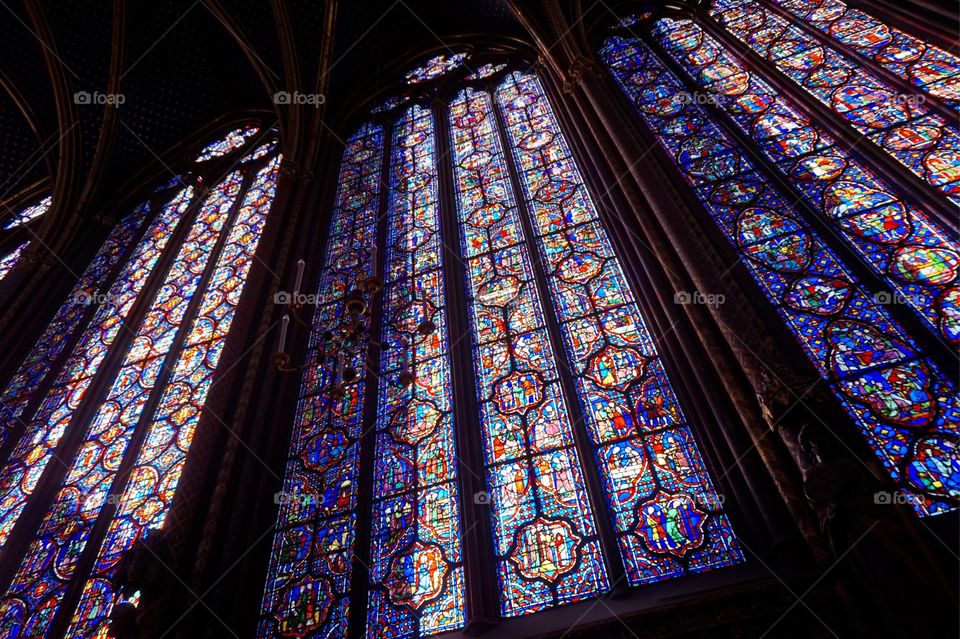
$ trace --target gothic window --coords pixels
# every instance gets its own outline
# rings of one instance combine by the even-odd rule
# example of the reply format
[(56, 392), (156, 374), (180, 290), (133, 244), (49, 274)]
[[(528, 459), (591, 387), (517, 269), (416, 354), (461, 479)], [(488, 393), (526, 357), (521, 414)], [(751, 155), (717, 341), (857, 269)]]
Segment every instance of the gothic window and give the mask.
[(9, 230), (20, 226), (43, 215), (50, 207), (52, 200), (52, 196), (47, 196), (34, 204), (26, 207), (10, 216), (2, 225), (3, 230)]
[(597, 207), (538, 76), (504, 60), (454, 51), (433, 58), (398, 79), (402, 92), (379, 103), (346, 144), (323, 257), (295, 422), (261, 613), (259, 637), (326, 636), (421, 637), (461, 628), (480, 615), (470, 604), (481, 598), (484, 569), (499, 586), (496, 605), (504, 619), (596, 597), (618, 586), (638, 586), (745, 561), (688, 423)]
[(251, 125), (240, 128), (202, 150), (182, 175), (156, 190), (115, 226), (32, 351), (3, 392), (2, 453), (7, 461), (0, 475), (0, 539), (5, 557), (19, 557), (19, 566), (0, 603), (0, 628), (9, 636), (104, 636), (111, 608), (124, 600), (111, 583), (118, 560), (139, 539), (164, 523), (274, 196), (280, 159), (272, 132)]
[[(951, 110), (948, 115), (935, 108), (931, 94), (905, 92), (841, 50), (833, 43), (820, 41), (810, 33), (810, 27), (798, 25), (761, 0), (717, 0), (710, 11), (711, 18), (752, 51), (771, 63), (790, 83), (811, 96), (849, 123), (852, 128), (876, 144), (898, 162), (947, 196), (955, 203), (960, 204), (960, 134), (957, 129), (955, 113)], [(943, 56), (936, 63), (953, 76), (957, 68), (955, 56)], [(931, 74), (939, 78), (943, 71), (937, 70)]]
[[(19, 210), (10, 212), (0, 227), (3, 231), (9, 231), (23, 226), (40, 217), (49, 209), (51, 202), (51, 196), (46, 196), (40, 200)], [(1, 282), (17, 263), (22, 253), (29, 245), (31, 241), (27, 240), (21, 242), (0, 258), (0, 280)]]
[(942, 48), (911, 35), (859, 9), (851, 7), (839, 0), (773, 0), (772, 7), (778, 7), (809, 27), (848, 47), (853, 53), (911, 83), (929, 95), (937, 97), (956, 110), (960, 107), (960, 57)]
[[(951, 205), (935, 206), (901, 189), (899, 175), (874, 166), (852, 143), (829, 132), (798, 96), (807, 91), (838, 114), (838, 126), (872, 138), (888, 153), (939, 190), (952, 195), (958, 128), (917, 101), (909, 107), (890, 98), (894, 92), (844, 48), (857, 31), (862, 42), (893, 32), (899, 44), (876, 45), (877, 63), (884, 63), (902, 47), (928, 51), (947, 78), (960, 72), (954, 58), (877, 22), (838, 22), (846, 7), (840, 2), (721, 1), (714, 3), (708, 16), (661, 15), (652, 11), (619, 23), (604, 43), (599, 55), (689, 189), (695, 194), (722, 241), (736, 253), (849, 415), (921, 516), (956, 509), (960, 491), (960, 469), (957, 465), (958, 394), (956, 380), (947, 370), (960, 334), (957, 280), (960, 256), (952, 231), (941, 222)], [(818, 10), (812, 25), (792, 23), (774, 4), (799, 12), (801, 7)], [(835, 45), (816, 40), (806, 31), (820, 27), (838, 39)], [(771, 69), (748, 66), (749, 50), (774, 63)], [(796, 81), (779, 92), (771, 75), (779, 72)], [(900, 69), (923, 88), (931, 82), (919, 82), (920, 66)], [(724, 39), (722, 28), (737, 37)]]
[(10, 272), (10, 270), (14, 267), (23, 251), (29, 244), (29, 242), (23, 242), (17, 246), (10, 252), (0, 259), (0, 281)]

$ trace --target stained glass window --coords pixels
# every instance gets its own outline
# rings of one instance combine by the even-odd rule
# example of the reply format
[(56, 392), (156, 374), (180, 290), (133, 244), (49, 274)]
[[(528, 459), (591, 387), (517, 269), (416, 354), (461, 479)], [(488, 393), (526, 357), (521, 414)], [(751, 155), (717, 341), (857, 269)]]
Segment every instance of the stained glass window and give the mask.
[(355, 534), (360, 443), (367, 379), (362, 375), (342, 386), (340, 395), (334, 395), (329, 388), (338, 368), (349, 366), (358, 371), (364, 370), (364, 336), (349, 361), (332, 361), (328, 348), (348, 319), (341, 311), (342, 301), (360, 278), (370, 273), (380, 197), (384, 134), (382, 127), (366, 125), (348, 140), (342, 163), (338, 190), (320, 280), (317, 304), (301, 387), (300, 399), (282, 491), (277, 497), (279, 514), (259, 626), (258, 637), (317, 636), (344, 636), (347, 628)]
[[(73, 416), (111, 347), (123, 328), (129, 312), (189, 205), (193, 191), (192, 186), (182, 191), (156, 216), (149, 229), (109, 291), (48, 392), (41, 402), (0, 474), (0, 544), (5, 544), (12, 529), (71, 423)], [(22, 416), (23, 406), (34, 388), (28, 387), (6, 426), (6, 433), (11, 432)], [(72, 298), (65, 305), (74, 305)]]
[(474, 357), (494, 525), (503, 614), (516, 615), (596, 595), (608, 587), (593, 510), (583, 487), (581, 461), (574, 446), (572, 419), (560, 384), (556, 360), (546, 330), (541, 297), (536, 288), (517, 209), (488, 94), (465, 89), (451, 104), (450, 118), (463, 256), (466, 262)]
[[(231, 172), (197, 202), (195, 186), (185, 186), (157, 211), (151, 199), (116, 226), (46, 331), (63, 329), (62, 340), (32, 354), (3, 394), (14, 399), (5, 418), (9, 437), (13, 421), (24, 419), (26, 424), (0, 477), (0, 539), (10, 553), (9, 538), (32, 493), (43, 483), (58, 489), (50, 505), (39, 504), (42, 522), (0, 604), (0, 625), (7, 634), (49, 637), (54, 624), (65, 627), (73, 616), (69, 636), (102, 636), (116, 596), (110, 585), (116, 561), (150, 527), (162, 526), (263, 227), (275, 187), (279, 160), (272, 141), (247, 155), (261, 160)], [(101, 293), (95, 288), (118, 264), (144, 224), (146, 229), (109, 289)], [(69, 353), (41, 401), (30, 397), (62, 353)], [(93, 577), (75, 572), (84, 556), (96, 561)], [(95, 378), (107, 382), (103, 396), (95, 397), (88, 393)], [(55, 458), (68, 469), (61, 481), (48, 463)], [(139, 313), (134, 302), (152, 290)], [(69, 448), (68, 432), (76, 436), (77, 449)], [(123, 495), (119, 503), (107, 498)], [(173, 259), (160, 262), (166, 252)], [(80, 592), (72, 584), (85, 584)]]
[(15, 248), (5, 256), (0, 259), (0, 280), (2, 280), (14, 267), (23, 251), (25, 250), (29, 243), (30, 242), (24, 242)]
[[(856, 180), (879, 180), (765, 84), (710, 42), (688, 21), (662, 21), (657, 25), (668, 50), (689, 66), (696, 87), (701, 81), (715, 99), (697, 99), (642, 38), (609, 37), (600, 55), (715, 224), (788, 326), (813, 364), (830, 386), (890, 473), (911, 497), (916, 511), (925, 516), (954, 508), (960, 492), (960, 470), (957, 466), (956, 436), (960, 405), (955, 381), (921, 350), (906, 329), (892, 317), (882, 297), (859, 282), (844, 259), (834, 251), (777, 186), (778, 182), (753, 161), (707, 106), (716, 105), (754, 138), (761, 151), (796, 177), (792, 155), (810, 154), (801, 181), (849, 175), (823, 210), (829, 219), (841, 218), (837, 227), (880, 246), (860, 255), (879, 260), (886, 233), (898, 233), (898, 225), (908, 213), (923, 221), (922, 213), (887, 197), (870, 198)], [(858, 213), (863, 206), (873, 207), (878, 221)], [(779, 134), (768, 133), (765, 124), (774, 127), (784, 124)], [(925, 232), (922, 225), (914, 222), (908, 232)], [(830, 151), (823, 161), (817, 158), (824, 147)], [(700, 52), (703, 59), (694, 61), (691, 52)]]
[[(348, 627), (374, 637), (423, 637), (463, 627), (470, 621), (473, 584), (465, 555), (479, 552), (498, 581), (500, 616), (508, 618), (597, 597), (609, 591), (621, 573), (631, 587), (744, 562), (731, 526), (601, 218), (537, 77), (513, 71), (492, 91), (460, 86), (453, 97), (424, 107), (415, 93), (402, 112), (363, 127), (347, 144), (332, 216), (304, 380), (264, 598), (259, 637), (343, 635)], [(371, 301), (382, 319), (368, 339), (379, 349), (378, 366), (361, 374), (360, 360), (350, 360), (350, 382), (322, 344), (331, 341), (354, 288), (377, 270), (369, 263), (377, 236), (384, 242), (383, 292)], [(490, 547), (465, 549), (464, 512), (482, 508)], [(458, 444), (463, 438), (481, 443), (476, 469), (468, 465)], [(427, 79), (448, 73), (441, 56), (411, 74)], [(509, 69), (494, 60), (463, 80), (491, 78)], [(470, 473), (486, 490), (464, 496), (464, 473)], [(389, 157), (389, 188), (382, 194), (379, 176), (383, 156)], [(369, 521), (369, 547), (357, 546), (358, 522)], [(358, 487), (371, 480), (370, 500), (358, 499)], [(465, 309), (448, 303), (448, 298), (465, 300)], [(363, 438), (365, 412), (370, 435)]]
[(242, 292), (275, 191), (279, 157), (275, 157), (258, 171), (247, 189), (211, 275), (176, 364), (146, 431), (145, 440), (137, 456), (113, 519), (102, 542), (92, 574), (85, 584), (68, 632), (71, 637), (101, 637), (116, 595), (110, 583), (116, 563), (149, 528), (162, 528), (181, 474), (186, 454), (190, 447), (201, 412)]
[(28, 403), (36, 400), (39, 387), (47, 378), (63, 354), (69, 349), (83, 329), (85, 318), (94, 313), (97, 308), (108, 303), (109, 297), (101, 293), (98, 288), (102, 282), (109, 281), (114, 270), (131, 249), (133, 243), (151, 212), (151, 206), (149, 202), (137, 207), (114, 227), (96, 255), (79, 278), (67, 298), (15, 374), (0, 395), (0, 445), (6, 441), (20, 424)]
[(875, 143), (899, 163), (960, 205), (960, 135), (955, 119), (948, 121), (915, 96), (903, 94), (874, 73), (846, 57), (834, 47), (823, 44), (799, 26), (756, 0), (719, 0), (713, 3), (710, 13), (727, 31), (765, 59), (798, 87), (845, 119), (855, 130)]
[(851, 7), (840, 0), (772, 0), (773, 4), (788, 12), (808, 26), (821, 32), (899, 77), (909, 81), (925, 92), (942, 100), (955, 109), (960, 109), (960, 57), (942, 48), (904, 32), (859, 9)]
[(259, 132), (259, 128), (251, 125), (247, 125), (233, 130), (228, 133), (220, 140), (214, 142), (205, 147), (201, 151), (196, 158), (196, 162), (202, 162), (216, 157), (220, 157), (226, 155), (244, 145), (248, 139), (255, 135)]
[(507, 67), (507, 63), (487, 63), (477, 68), (475, 71), (466, 76), (466, 80), (478, 80), (487, 78), (491, 76), (495, 75)]
[(428, 60), (421, 66), (408, 72), (405, 77), (409, 84), (417, 84), (438, 78), (458, 68), (469, 58), (469, 54), (465, 53), (459, 53), (450, 55), (444, 54), (438, 55)]
[(813, 209), (828, 223), (897, 294), (897, 301), (909, 305), (930, 327), (949, 342), (960, 343), (960, 308), (954, 284), (960, 263), (958, 248), (938, 222), (919, 205), (899, 196), (895, 185), (865, 164), (814, 121), (795, 101), (780, 95), (693, 21), (665, 18), (656, 22), (655, 33), (668, 52), (685, 70), (691, 80), (719, 108), (728, 113), (743, 133), (759, 142), (761, 152), (776, 166), (783, 177), (796, 185)]
[(43, 215), (49, 208), (52, 202), (52, 196), (47, 196), (35, 204), (28, 206), (11, 216), (3, 225), (3, 230), (8, 230), (22, 225)]
[(521, 175), (538, 249), (547, 271), (552, 305), (557, 313), (580, 400), (617, 529), (618, 541), (631, 583), (638, 584), (743, 561), (725, 515), (707, 512), (702, 504), (719, 505), (695, 443), (595, 207), (536, 76), (514, 73), (498, 88), (498, 99), (504, 106), (506, 127)]
[[(455, 435), (453, 430), (451, 372), (442, 262), (443, 243), (440, 231), (435, 134), (432, 112), (417, 105), (407, 110), (394, 129), (387, 225), (384, 312), (376, 440), (371, 567), (371, 581), (384, 587), (370, 590), (368, 637), (415, 637), (458, 628), (464, 623), (463, 575)], [(405, 384), (399, 376), (411, 376)]]

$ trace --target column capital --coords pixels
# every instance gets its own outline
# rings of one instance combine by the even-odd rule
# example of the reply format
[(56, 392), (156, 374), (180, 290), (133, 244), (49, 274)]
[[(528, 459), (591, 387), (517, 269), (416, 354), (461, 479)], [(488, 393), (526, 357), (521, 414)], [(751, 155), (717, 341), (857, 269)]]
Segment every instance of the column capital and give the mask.
[(584, 77), (589, 76), (595, 78), (601, 77), (601, 67), (596, 61), (588, 57), (578, 54), (566, 72), (562, 88), (564, 93), (568, 94), (572, 93)]
[(299, 163), (285, 157), (281, 162), (279, 169), (279, 175), (286, 178), (296, 180), (311, 181), (314, 177), (314, 171), (305, 168)]

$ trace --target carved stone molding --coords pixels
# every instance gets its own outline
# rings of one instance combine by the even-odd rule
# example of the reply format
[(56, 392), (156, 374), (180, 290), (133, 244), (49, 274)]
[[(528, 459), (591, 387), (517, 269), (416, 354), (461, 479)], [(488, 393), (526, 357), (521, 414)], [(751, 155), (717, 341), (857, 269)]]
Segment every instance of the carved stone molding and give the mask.
[(117, 218), (113, 217), (102, 211), (95, 212), (92, 217), (93, 221), (104, 228), (112, 228), (118, 222)]
[(600, 67), (594, 60), (579, 54), (565, 74), (562, 88), (565, 94), (571, 94), (580, 83), (584, 77), (600, 78), (602, 71)]
[(313, 181), (314, 176), (314, 172), (301, 166), (300, 164), (293, 160), (289, 160), (285, 158), (281, 162), (279, 169), (279, 175), (294, 180), (301, 180), (305, 182)]
[(22, 251), (20, 258), (21, 263), (35, 269), (39, 269), (45, 271), (54, 267), (60, 262), (56, 257), (43, 242), (33, 241)]

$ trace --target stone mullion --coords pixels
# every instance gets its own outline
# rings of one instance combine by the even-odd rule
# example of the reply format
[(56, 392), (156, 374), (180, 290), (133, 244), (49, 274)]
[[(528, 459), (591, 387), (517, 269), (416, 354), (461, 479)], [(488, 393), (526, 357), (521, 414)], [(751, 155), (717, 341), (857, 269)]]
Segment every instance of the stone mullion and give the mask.
[[(645, 202), (626, 194), (633, 189), (628, 171), (618, 159), (598, 152), (605, 144), (598, 145), (592, 131), (582, 131), (553, 75), (546, 70), (541, 74), (555, 99), (556, 109), (573, 148), (589, 156), (589, 162), (580, 162), (586, 176), (599, 186), (610, 185), (605, 191), (594, 189), (605, 225), (614, 231), (610, 235), (645, 319), (662, 339), (658, 340), (658, 349), (666, 362), (672, 384), (680, 393), (681, 404), (693, 430), (710, 444), (702, 450), (711, 468), (711, 478), (734, 491), (726, 506), (738, 512), (740, 519), (749, 521), (755, 538), (775, 538), (762, 543), (782, 543), (796, 536), (795, 524), (786, 520), (786, 513), (769, 483), (764, 466), (751, 452), (753, 445), (743, 426), (743, 420), (730, 396), (715, 390), (722, 386), (725, 377), (736, 376), (730, 383), (744, 384), (740, 372), (727, 366), (732, 355), (709, 314), (701, 305), (686, 305), (684, 315), (672, 301), (674, 291), (666, 275), (662, 259), (654, 252), (649, 239), (636, 221), (635, 212), (642, 216), (652, 216)], [(692, 366), (692, 362), (709, 362), (710, 366)], [(728, 281), (722, 293), (726, 295), (733, 282)], [(748, 504), (766, 504), (761, 508), (749, 508)], [(687, 315), (698, 315), (697, 325)]]
[(450, 340), (456, 431), (460, 486), (460, 504), (463, 531), (461, 548), (465, 566), (466, 632), (484, 632), (499, 622), (500, 610), (493, 535), (492, 507), (489, 501), (478, 503), (476, 496), (486, 489), (481, 415), (477, 394), (479, 387), (475, 378), (472, 348), (473, 340), (466, 296), (467, 276), (461, 248), (455, 180), (451, 166), (455, 155), (451, 147), (448, 104), (438, 100), (434, 105), (437, 148), (439, 161), (441, 230), (445, 252), (443, 269)]
[(901, 193), (916, 202), (934, 218), (938, 220), (948, 233), (954, 233), (956, 207), (943, 192), (920, 177), (866, 136), (855, 129), (852, 123), (822, 103), (794, 80), (783, 73), (774, 64), (748, 47), (705, 11), (697, 11), (691, 16), (706, 33), (714, 37), (722, 47), (732, 52), (761, 79), (765, 81), (779, 93), (792, 99), (801, 112), (826, 130), (840, 145), (865, 161), (893, 181)]

